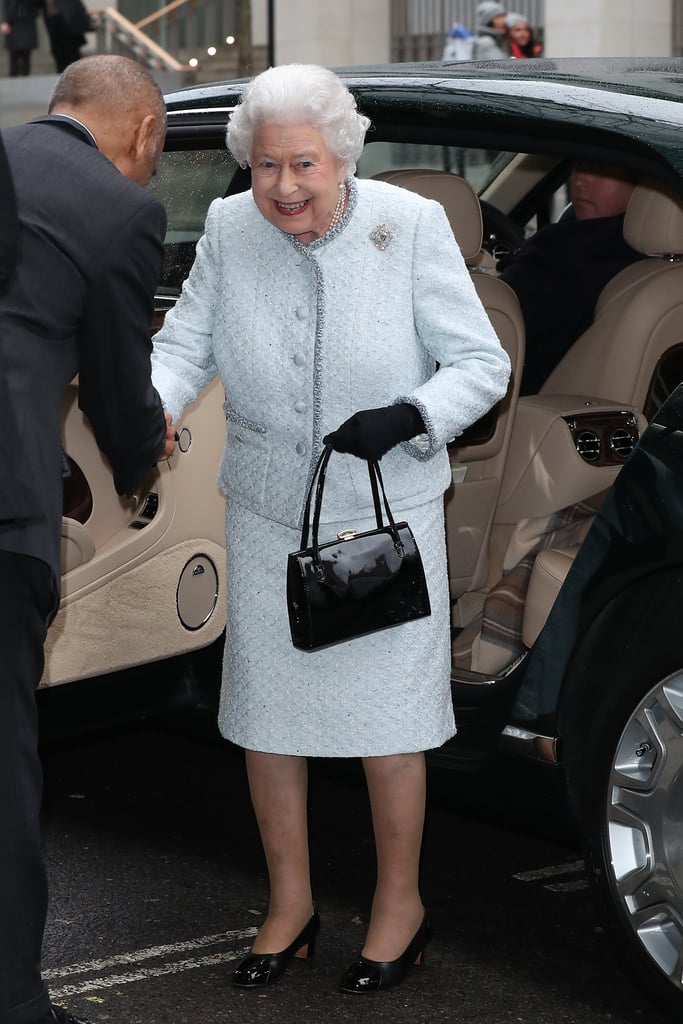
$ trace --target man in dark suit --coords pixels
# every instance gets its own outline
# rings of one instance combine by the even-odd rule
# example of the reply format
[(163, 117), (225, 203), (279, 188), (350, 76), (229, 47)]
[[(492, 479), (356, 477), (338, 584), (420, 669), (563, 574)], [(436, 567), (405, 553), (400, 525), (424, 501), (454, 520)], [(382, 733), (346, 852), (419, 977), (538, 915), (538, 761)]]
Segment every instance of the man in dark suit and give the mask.
[(614, 275), (643, 256), (628, 245), (623, 236), (624, 213), (636, 183), (636, 178), (624, 169), (579, 161), (574, 165), (568, 182), (574, 217), (544, 227), (522, 244), (519, 250), (499, 262), (500, 277), (517, 293), (525, 323), (526, 337), (525, 362), (520, 391), (522, 395), (537, 393), (547, 378), (576, 340), (593, 322), (596, 304), (601, 291)]
[[(47, 899), (39, 829), (41, 774), (37, 750), (35, 691), (43, 670), (43, 642), (59, 598), (63, 459), (60, 446), (60, 406), (67, 384), (79, 373), (79, 401), (111, 466), (117, 492), (130, 496), (153, 464), (173, 451), (173, 433), (150, 377), (150, 331), (166, 221), (164, 207), (144, 189), (155, 170), (165, 137), (165, 112), (162, 94), (146, 69), (119, 56), (96, 56), (71, 64), (56, 84), (47, 116), (2, 132), (14, 184), (19, 222), (19, 256), (12, 274), (11, 230), (0, 244), (0, 272), (9, 265), (11, 280), (0, 298), (0, 435), (3, 453), (0, 477), (0, 801), (0, 1022), (11, 1024), (78, 1024), (78, 1019), (51, 1005), (39, 968)], [(11, 204), (10, 183), (0, 185), (2, 203)], [(1, 218), (13, 222), (9, 204)]]
[(57, 73), (63, 72), (69, 64), (77, 60), (81, 57), (80, 48), (86, 44), (85, 33), (92, 30), (90, 16), (82, 0), (44, 0), (44, 17), (49, 39), (51, 52), (55, 62)]

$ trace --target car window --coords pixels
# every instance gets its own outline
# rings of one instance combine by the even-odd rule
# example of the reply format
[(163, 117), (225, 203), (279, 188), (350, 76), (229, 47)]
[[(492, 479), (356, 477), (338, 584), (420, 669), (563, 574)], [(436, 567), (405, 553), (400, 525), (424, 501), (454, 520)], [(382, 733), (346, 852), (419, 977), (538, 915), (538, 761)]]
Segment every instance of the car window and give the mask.
[(465, 177), (479, 195), (484, 190), (494, 181), (516, 154), (511, 152), (457, 147), (388, 142), (367, 142), (358, 164), (358, 176), (367, 178), (382, 172), (407, 168), (420, 168), (444, 170)]
[(164, 152), (157, 173), (149, 187), (165, 205), (168, 219), (161, 284), (158, 290), (160, 295), (177, 296), (194, 260), (196, 244), (203, 232), (207, 211), (212, 200), (225, 194), (238, 167), (226, 148), (219, 148)]

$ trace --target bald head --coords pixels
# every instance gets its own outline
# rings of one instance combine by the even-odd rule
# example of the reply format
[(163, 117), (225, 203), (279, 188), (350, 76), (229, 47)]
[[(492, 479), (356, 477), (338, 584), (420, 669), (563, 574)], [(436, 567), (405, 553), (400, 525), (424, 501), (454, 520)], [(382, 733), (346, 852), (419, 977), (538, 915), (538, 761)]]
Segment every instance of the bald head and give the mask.
[(53, 91), (48, 107), (49, 113), (72, 116), (87, 126), (94, 136), (100, 149), (124, 175), (143, 185), (147, 185), (155, 171), (163, 146), (166, 128), (166, 112), (162, 93), (150, 72), (135, 61), (118, 55), (97, 55), (83, 58), (69, 65), (60, 77)]

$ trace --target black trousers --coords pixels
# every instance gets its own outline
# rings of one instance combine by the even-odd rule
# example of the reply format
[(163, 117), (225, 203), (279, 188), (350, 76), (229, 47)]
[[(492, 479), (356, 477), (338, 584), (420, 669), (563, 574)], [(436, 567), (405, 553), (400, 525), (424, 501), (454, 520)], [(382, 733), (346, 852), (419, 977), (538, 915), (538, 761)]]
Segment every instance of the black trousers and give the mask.
[(9, 49), (10, 71), (10, 77), (25, 76), (30, 75), (31, 61), (31, 50), (19, 50)]
[(55, 62), (57, 73), (60, 74), (68, 66), (79, 59), (81, 55), (80, 48), (86, 41), (82, 35), (74, 35), (69, 29), (61, 13), (44, 17), (49, 39), (51, 52)]
[(40, 812), (42, 792), (42, 775), (37, 746), (38, 732), (35, 692), (42, 674), (44, 661), (43, 646), (53, 602), (51, 569), (42, 561), (28, 556), (0, 550), (0, 1024), (45, 1024), (51, 1020), (48, 995), (41, 978), (40, 959), (47, 905), (47, 887), (40, 840)]

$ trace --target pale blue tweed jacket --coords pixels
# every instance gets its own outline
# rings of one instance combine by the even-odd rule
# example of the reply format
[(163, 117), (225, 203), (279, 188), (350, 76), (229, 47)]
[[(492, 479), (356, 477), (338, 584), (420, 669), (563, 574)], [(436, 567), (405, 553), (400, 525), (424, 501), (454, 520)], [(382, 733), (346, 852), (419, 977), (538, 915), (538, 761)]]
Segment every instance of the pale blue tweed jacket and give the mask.
[[(299, 526), (305, 493), (324, 436), (357, 411), (409, 400), (420, 410), (428, 433), (391, 451), (382, 459), (382, 472), (393, 512), (409, 509), (441, 495), (452, 479), (445, 444), (479, 418), (506, 393), (510, 364), (478, 299), (441, 205), (380, 181), (349, 179), (350, 195), (348, 210), (336, 229), (305, 247), (262, 217), (250, 192), (212, 202), (193, 267), (177, 303), (154, 340), (153, 381), (174, 421), (218, 372), (226, 392), (227, 437), (217, 482), (235, 503), (287, 526)], [(366, 464), (355, 457), (335, 455), (327, 476), (323, 521), (342, 521), (351, 513), (372, 514)]]

